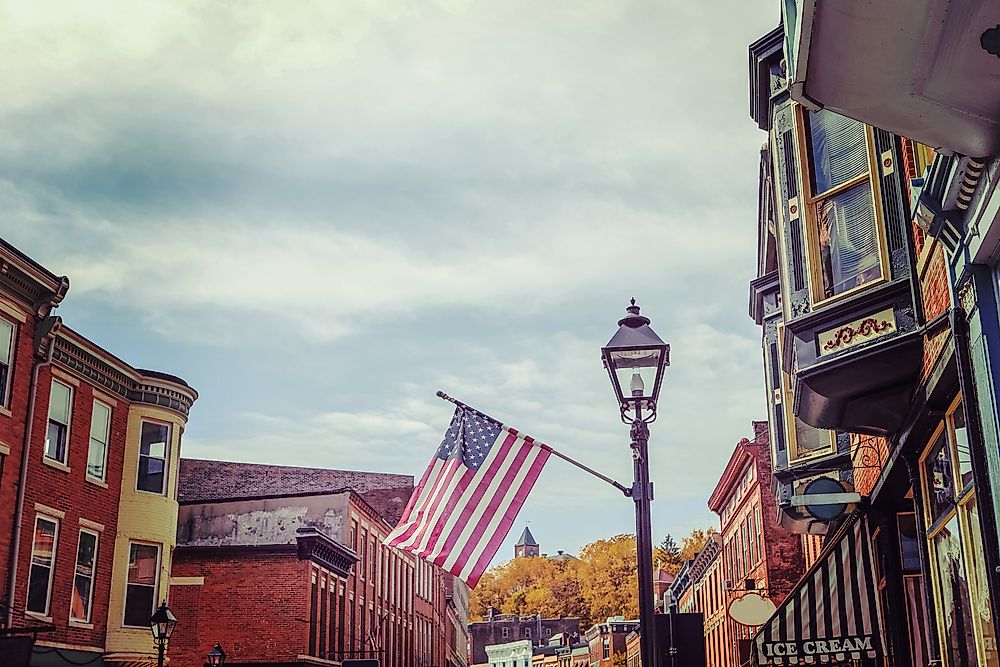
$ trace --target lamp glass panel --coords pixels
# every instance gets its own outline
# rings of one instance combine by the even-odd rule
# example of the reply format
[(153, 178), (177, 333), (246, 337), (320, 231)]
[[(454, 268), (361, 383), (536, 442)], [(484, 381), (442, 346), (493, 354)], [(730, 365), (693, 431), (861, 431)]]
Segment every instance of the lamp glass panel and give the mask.
[(646, 367), (628, 368), (616, 367), (616, 373), (623, 398), (627, 399), (633, 396), (631, 388), (634, 375), (638, 374), (642, 381), (643, 390), (641, 396), (648, 398), (652, 398), (656, 379), (657, 367)]

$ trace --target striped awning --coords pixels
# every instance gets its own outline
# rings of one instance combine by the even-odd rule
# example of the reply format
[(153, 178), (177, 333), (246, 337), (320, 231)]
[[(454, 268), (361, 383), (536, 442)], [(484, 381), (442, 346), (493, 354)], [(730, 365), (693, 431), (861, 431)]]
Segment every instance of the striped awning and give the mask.
[(857, 511), (826, 546), (816, 562), (754, 638), (755, 653), (758, 665), (832, 663), (884, 656), (885, 645), (879, 602), (874, 580), (874, 561), (868, 521), (863, 511)]

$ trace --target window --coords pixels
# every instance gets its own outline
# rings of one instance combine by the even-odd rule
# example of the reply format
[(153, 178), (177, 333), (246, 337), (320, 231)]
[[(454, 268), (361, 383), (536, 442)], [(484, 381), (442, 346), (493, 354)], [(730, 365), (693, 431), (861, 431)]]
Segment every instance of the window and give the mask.
[(67, 464), (68, 433), (71, 416), (72, 396), (72, 389), (68, 386), (57, 381), (53, 380), (51, 384), (47, 436), (46, 434), (45, 457), (63, 464)]
[(58, 520), (38, 515), (36, 519), (30, 563), (26, 611), (48, 616), (50, 603), (53, 569), (58, 537)]
[(129, 560), (124, 617), (124, 625), (134, 627), (148, 627), (149, 620), (154, 611), (159, 563), (159, 545), (130, 543)]
[[(959, 400), (951, 406), (940, 429), (927, 448), (921, 460), (921, 468), (928, 547), (932, 571), (932, 579), (935, 601), (927, 606), (936, 610), (940, 641), (949, 667), (1000, 666), (992, 617), (988, 614), (990, 603), (976, 494), (972, 478), (962, 405)], [(905, 567), (907, 558), (904, 536), (905, 524), (901, 523), (901, 547)]]
[(530, 639), (532, 635), (531, 630), (532, 629), (525, 627), (527, 628), (523, 628), (523, 638), (525, 638)]
[(883, 248), (873, 195), (868, 130), (862, 123), (825, 110), (806, 112), (800, 108), (801, 136), (805, 142), (802, 162), (804, 171), (803, 182), (806, 186), (807, 232), (812, 293), (814, 303), (842, 294), (883, 277)]
[[(782, 368), (781, 373), (781, 380), (783, 397), (782, 401), (786, 427), (786, 436), (788, 447), (789, 462), (793, 463), (804, 459), (826, 455), (834, 452), (836, 448), (836, 435), (834, 431), (819, 429), (807, 424), (794, 414), (792, 409), (793, 405), (794, 393), (792, 378), (791, 374)], [(779, 325), (777, 329), (779, 360), (783, 353), (784, 327)]]
[(502, 627), (501, 630), (501, 638), (505, 638), (503, 639), (509, 638), (510, 634), (510, 629), (507, 627)]
[(167, 468), (168, 444), (170, 436), (170, 429), (167, 425), (153, 422), (141, 421), (140, 450), (137, 480), (137, 490), (161, 494), (165, 493), (166, 486)]
[(606, 637), (602, 641), (603, 647), (603, 654), (602, 659), (608, 659), (611, 657), (610, 652), (610, 639)]
[(0, 406), (9, 407), (9, 391), (11, 370), (15, 337), (15, 330), (13, 324), (4, 319), (0, 318)]
[(96, 399), (93, 403), (91, 421), (87, 471), (88, 476), (104, 481), (106, 477), (106, 465), (111, 413), (111, 408)]
[(94, 575), (97, 557), (98, 535), (92, 531), (80, 530), (71, 603), (70, 619), (86, 623), (90, 622)]

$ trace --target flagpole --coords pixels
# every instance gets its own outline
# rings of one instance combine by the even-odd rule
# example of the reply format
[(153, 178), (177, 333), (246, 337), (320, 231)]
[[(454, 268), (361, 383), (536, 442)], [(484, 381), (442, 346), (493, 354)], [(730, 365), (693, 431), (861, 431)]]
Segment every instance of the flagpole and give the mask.
[[(554, 455), (607, 483), (623, 493), (624, 497), (632, 497), (632, 489), (627, 487), (570, 457), (565, 455), (548, 445), (544, 446)], [(450, 396), (442, 391), (437, 391), (436, 396), (487, 419), (496, 422), (496, 420), (482, 412)]]

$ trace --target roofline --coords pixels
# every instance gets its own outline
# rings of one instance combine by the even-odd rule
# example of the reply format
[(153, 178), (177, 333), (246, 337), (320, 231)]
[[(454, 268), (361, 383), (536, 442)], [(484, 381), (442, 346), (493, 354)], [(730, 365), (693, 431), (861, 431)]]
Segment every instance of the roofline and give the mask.
[[(399, 477), (410, 480), (410, 486), (414, 485), (415, 476), (401, 473), (394, 473), (360, 470), (336, 468), (326, 468), (307, 466), (300, 466), (251, 462), (246, 462), (190, 457), (182, 457), (180, 461), (194, 461), (198, 462), (232, 464), (273, 468), (304, 470), (327, 472), (340, 472)], [(303, 494), (290, 494), (293, 495), (305, 495)], [(396, 488), (394, 487), (382, 487), (385, 488)]]
[(745, 447), (752, 442), (748, 439), (743, 437), (737, 444), (721, 476), (707, 502), (709, 509), (717, 514), (722, 507), (723, 501), (736, 481), (736, 476), (741, 464), (748, 461), (752, 463), (754, 457)]

